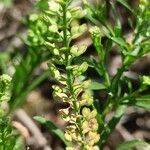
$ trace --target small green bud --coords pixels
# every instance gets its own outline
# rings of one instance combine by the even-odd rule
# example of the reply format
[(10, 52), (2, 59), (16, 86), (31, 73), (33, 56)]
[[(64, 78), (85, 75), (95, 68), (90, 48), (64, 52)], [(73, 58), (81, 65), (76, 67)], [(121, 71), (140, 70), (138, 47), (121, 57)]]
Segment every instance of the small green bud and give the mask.
[(71, 47), (70, 52), (72, 55), (76, 56), (77, 55), (78, 49), (77, 45), (75, 45)]
[(61, 5), (65, 5), (67, 1), (65, 0), (54, 0)]
[(92, 146), (99, 141), (100, 137), (99, 134), (98, 134), (95, 132), (90, 131), (88, 134), (87, 139), (87, 144), (90, 146)]
[(73, 147), (67, 147), (66, 150), (75, 150), (75, 148)]
[(64, 135), (66, 139), (66, 140), (71, 141), (72, 141), (72, 138), (70, 134), (66, 132)]
[(53, 50), (53, 54), (57, 56), (59, 56), (59, 50), (55, 48)]
[(39, 16), (36, 14), (31, 14), (29, 18), (30, 21), (35, 22), (38, 18)]
[(69, 122), (71, 118), (70, 117), (69, 112), (69, 108), (65, 109), (60, 109), (59, 111), (61, 115), (61, 117), (62, 117), (64, 121)]
[(86, 24), (81, 25), (79, 27), (79, 25), (77, 26), (73, 26), (71, 29), (71, 36), (72, 34), (71, 38), (74, 39), (78, 38), (80, 36), (86, 31), (87, 31), (87, 27)]
[(58, 28), (56, 24), (52, 24), (54, 25), (49, 26), (49, 28), (48, 28), (50, 32), (56, 33), (57, 31), (58, 33)]
[(86, 51), (87, 47), (87, 46), (83, 44), (84, 45), (76, 45), (72, 46), (70, 52), (73, 56), (77, 57), (84, 53)]
[(68, 51), (68, 47), (64, 47), (60, 48), (61, 53), (62, 52), (64, 52)]
[(83, 93), (81, 97), (80, 105), (83, 106), (85, 105), (88, 106), (92, 105), (93, 102), (93, 98), (90, 92), (91, 91), (87, 91)]
[(142, 76), (141, 80), (142, 78), (142, 84), (146, 85), (150, 85), (150, 76)]
[(88, 121), (85, 120), (82, 125), (82, 133), (84, 134), (90, 131), (89, 125)]
[(89, 88), (91, 84), (91, 80), (87, 80), (82, 83), (82, 87), (85, 89)]
[(86, 13), (85, 14), (85, 10), (84, 12), (81, 7), (75, 7), (71, 9), (70, 12), (71, 13), (73, 18), (79, 18), (79, 19), (84, 17)]
[(93, 119), (87, 120), (84, 121), (82, 125), (82, 127), (83, 131), (82, 131), (84, 134), (90, 131), (97, 131), (98, 129), (98, 124), (96, 119), (94, 117)]
[(59, 80), (61, 77), (59, 70), (58, 70), (54, 64), (49, 64), (49, 68), (50, 72), (55, 79)]
[(6, 91), (10, 86), (11, 81), (12, 79), (9, 75), (5, 74), (4, 74), (0, 76), (0, 93), (5, 93)]
[(12, 79), (9, 75), (5, 74), (4, 74), (0, 76), (0, 82), (4, 83), (4, 85), (8, 87), (9, 86)]
[(79, 56), (85, 52), (87, 48), (87, 46), (83, 44), (84, 45), (78, 45), (78, 49), (77, 56)]
[(90, 120), (96, 117), (97, 113), (96, 109), (92, 110), (92, 112), (89, 108), (83, 107), (86, 109), (83, 109), (83, 116), (87, 119), (85, 120)]
[(43, 21), (39, 20), (38, 19), (36, 26), (35, 26), (37, 30), (36, 33), (40, 32), (39, 33), (40, 35), (42, 33), (43, 34), (47, 32), (47, 27)]
[(56, 47), (55, 44), (56, 43), (52, 43), (45, 41), (44, 44), (45, 45), (51, 48), (52, 49), (54, 49)]
[(89, 116), (91, 112), (91, 110), (89, 108), (85, 107), (84, 107), (82, 111), (82, 114), (85, 118)]
[(66, 14), (67, 19), (70, 20), (72, 16), (70, 12), (68, 11)]
[[(55, 12), (59, 12), (60, 6), (57, 2), (53, 1), (49, 1), (48, 3), (49, 7), (50, 10)], [(58, 1), (59, 0), (57, 0), (57, 1)]]
[(90, 30), (89, 30), (93, 38), (94, 37), (100, 37), (101, 33), (99, 28), (96, 26), (92, 27), (91, 26)]
[(55, 90), (53, 91), (60, 92), (61, 94), (62, 90), (58, 85), (54, 85), (51, 87)]
[(86, 24), (82, 24), (81, 26), (80, 24), (79, 31), (79, 32), (83, 34), (86, 30), (87, 32), (87, 25)]
[(147, 1), (149, 0), (139, 0), (139, 4), (142, 5), (147, 6), (149, 2)]
[(87, 62), (83, 62), (81, 65), (73, 69), (73, 73), (75, 76), (79, 76), (83, 73), (88, 69), (88, 63)]
[(90, 116), (90, 118), (95, 118), (97, 114), (97, 112), (95, 108), (91, 113)]
[(54, 91), (52, 95), (53, 95), (54, 100), (59, 101), (60, 100), (64, 101), (68, 100), (68, 96), (64, 93), (59, 92), (55, 91)]

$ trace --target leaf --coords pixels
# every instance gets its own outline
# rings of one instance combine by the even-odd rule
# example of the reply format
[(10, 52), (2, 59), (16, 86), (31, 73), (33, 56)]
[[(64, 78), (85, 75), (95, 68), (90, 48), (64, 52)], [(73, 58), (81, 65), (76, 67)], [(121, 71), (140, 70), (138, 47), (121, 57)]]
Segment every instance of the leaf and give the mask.
[(38, 0), (36, 4), (36, 8), (38, 8), (38, 10), (43, 11), (43, 10), (47, 10), (48, 8), (48, 0)]
[(103, 74), (103, 69), (101, 65), (101, 64), (98, 63), (96, 59), (92, 56), (90, 57), (92, 58), (85, 60), (88, 62), (89, 66), (95, 69), (100, 76), (104, 75)]
[(71, 143), (70, 143), (65, 139), (63, 131), (57, 127), (54, 123), (40, 116), (36, 116), (33, 118), (41, 124), (46, 126), (50, 132), (57, 136), (57, 138), (58, 136), (60, 140), (67, 146), (71, 146)]
[(90, 89), (93, 90), (101, 90), (106, 89), (105, 85), (101, 83), (94, 81), (91, 83)]
[(128, 46), (127, 45), (123, 38), (117, 37), (111, 37), (112, 40), (121, 47), (123, 47), (127, 49)]
[(130, 106), (136, 106), (141, 107), (145, 109), (150, 109), (150, 95), (147, 95), (139, 97), (134, 97), (130, 99), (126, 99), (121, 103), (126, 104)]
[(144, 95), (146, 96), (142, 96), (140, 97), (135, 99), (135, 105), (139, 107), (141, 107), (146, 109), (150, 109), (150, 95)]
[(119, 145), (116, 149), (117, 150), (129, 150), (130, 148), (139, 147), (146, 147), (150, 146), (149, 144), (143, 141), (139, 140), (130, 140), (132, 141), (127, 141)]
[(0, 5), (2, 3), (5, 7), (10, 8), (12, 5), (12, 1), (10, 0), (0, 0)]
[(108, 123), (106, 127), (105, 125), (105, 129), (104, 127), (102, 134), (101, 132), (101, 139), (102, 139), (100, 144), (103, 145), (101, 144), (105, 144), (105, 143), (109, 137), (110, 135), (113, 131), (118, 123), (122, 117), (125, 111), (127, 106), (125, 105), (122, 105), (118, 106), (118, 107), (115, 112), (113, 117), (112, 118)]
[(129, 5), (126, 0), (116, 0), (123, 5), (125, 7), (131, 12), (134, 14), (134, 11), (133, 10)]
[(32, 82), (26, 89), (27, 90), (25, 90), (21, 92), (20, 93), (18, 97), (17, 95), (14, 99), (12, 98), (9, 102), (10, 108), (10, 112), (14, 110), (16, 109), (14, 108), (16, 108), (24, 102), (27, 95), (35, 88), (45, 79), (49, 76), (49, 71), (50, 70), (46, 71), (39, 76), (35, 78)]

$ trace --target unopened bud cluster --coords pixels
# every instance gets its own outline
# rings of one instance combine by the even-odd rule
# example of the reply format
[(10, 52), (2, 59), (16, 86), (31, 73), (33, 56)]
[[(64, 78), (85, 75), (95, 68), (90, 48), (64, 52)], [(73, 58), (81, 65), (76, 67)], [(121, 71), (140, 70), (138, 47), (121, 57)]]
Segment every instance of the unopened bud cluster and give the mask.
[(5, 106), (6, 104), (10, 97), (9, 98), (8, 90), (10, 86), (11, 81), (11, 77), (9, 75), (5, 74), (4, 74), (0, 76), (0, 116), (2, 117), (6, 112), (6, 111), (2, 105), (5, 103)]

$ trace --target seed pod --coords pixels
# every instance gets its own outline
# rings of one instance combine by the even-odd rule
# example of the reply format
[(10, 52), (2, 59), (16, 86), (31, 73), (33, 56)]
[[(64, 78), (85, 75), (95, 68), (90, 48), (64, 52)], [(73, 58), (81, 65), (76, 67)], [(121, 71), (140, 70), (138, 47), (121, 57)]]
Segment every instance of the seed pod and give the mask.
[(77, 57), (84, 53), (86, 51), (87, 47), (87, 46), (83, 44), (81, 45), (76, 45), (72, 46), (70, 52), (73, 56)]
[(77, 67), (73, 69), (73, 73), (75, 76), (79, 76), (85, 72), (88, 68), (88, 63), (87, 62), (83, 62), (80, 66), (77, 66)]

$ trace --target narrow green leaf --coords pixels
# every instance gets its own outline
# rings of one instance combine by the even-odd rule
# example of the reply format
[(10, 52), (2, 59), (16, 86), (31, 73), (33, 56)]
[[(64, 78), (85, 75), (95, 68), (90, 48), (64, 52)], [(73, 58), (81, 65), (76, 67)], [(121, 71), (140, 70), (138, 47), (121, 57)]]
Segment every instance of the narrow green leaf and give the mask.
[(136, 106), (141, 107), (145, 109), (150, 109), (150, 95), (144, 95), (146, 96), (135, 97), (127, 99), (126, 99), (121, 103), (124, 104), (131, 106)]
[(122, 39), (124, 38), (116, 37), (111, 37), (112, 40), (121, 47), (123, 47), (127, 49), (128, 45), (126, 44), (125, 40)]
[(131, 12), (134, 14), (134, 12), (132, 8), (131, 8), (127, 2), (127, 0), (118, 0), (116, 1), (120, 3), (125, 7)]
[(123, 67), (119, 68), (117, 73), (113, 78), (111, 84), (111, 88), (110, 89), (112, 94), (114, 95), (116, 93), (119, 83), (120, 79), (122, 75), (125, 70), (125, 66), (121, 66)]
[(93, 81), (91, 84), (90, 89), (93, 90), (101, 90), (106, 89), (105, 85), (101, 83)]
[(14, 110), (16, 109), (14, 108), (16, 108), (24, 102), (27, 95), (35, 88), (45, 79), (49, 76), (49, 70), (46, 71), (32, 81), (32, 83), (27, 87), (25, 91), (22, 91), (18, 97), (14, 98), (14, 101), (12, 98), (9, 102), (10, 110), (10, 112)]
[(132, 141), (127, 141), (119, 145), (116, 149), (117, 150), (129, 150), (130, 148), (141, 147), (146, 147), (150, 146), (149, 144), (143, 141), (139, 140), (130, 140)]
[(145, 108), (146, 109), (150, 109), (150, 95), (144, 95), (146, 96), (142, 96), (135, 99), (135, 105), (139, 107)]
[[(115, 22), (120, 29), (121, 27), (121, 19), (119, 18), (121, 18), (119, 13), (118, 12), (117, 6), (115, 2), (110, 2), (110, 3), (112, 10), (113, 17), (115, 21)], [(115, 34), (116, 34), (116, 33), (115, 32)]]
[(57, 127), (54, 123), (40, 116), (35, 116), (34, 119), (41, 124), (46, 126), (50, 132), (57, 136), (66, 146), (70, 146), (72, 144), (70, 143), (65, 139), (63, 131)]
[(118, 107), (115, 112), (114, 115), (107, 125), (106, 127), (105, 125), (105, 128), (101, 134), (101, 139), (102, 139), (100, 144), (102, 145), (105, 144), (105, 143), (109, 137), (110, 135), (113, 131), (123, 115), (125, 111), (127, 106), (125, 105), (122, 105), (118, 106)]

